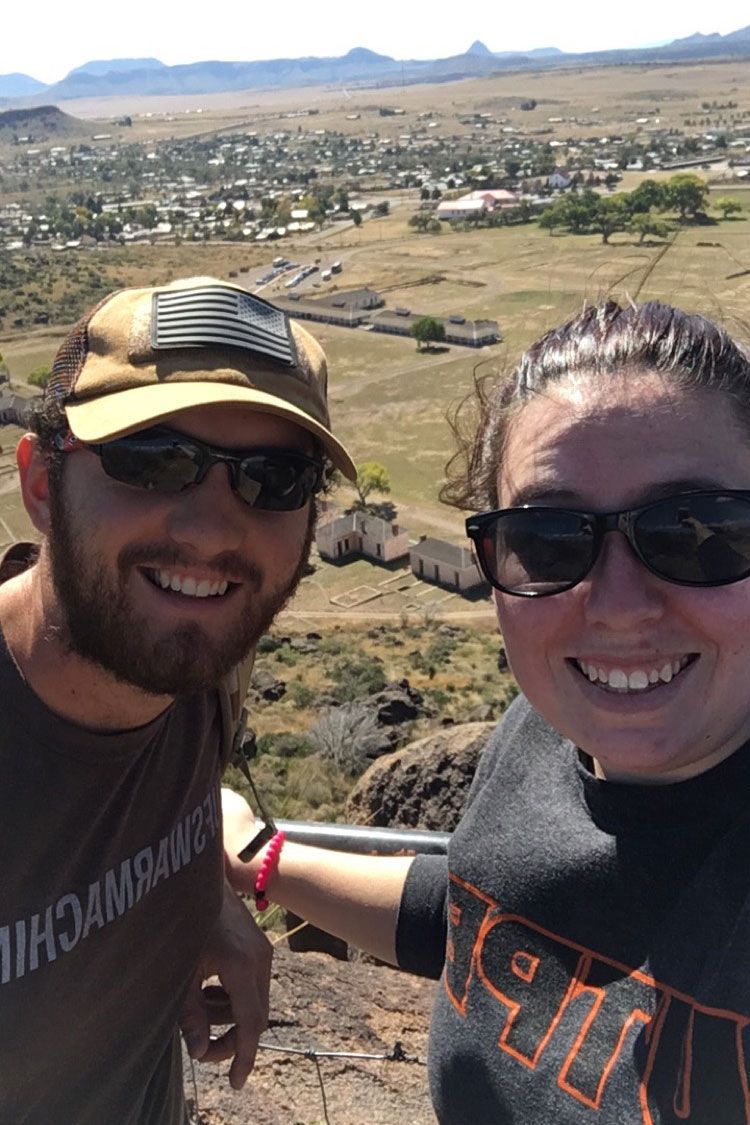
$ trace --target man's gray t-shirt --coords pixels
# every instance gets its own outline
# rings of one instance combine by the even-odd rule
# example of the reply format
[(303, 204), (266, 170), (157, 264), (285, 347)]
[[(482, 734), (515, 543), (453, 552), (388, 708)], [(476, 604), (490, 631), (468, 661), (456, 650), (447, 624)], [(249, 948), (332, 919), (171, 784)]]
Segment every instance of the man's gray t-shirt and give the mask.
[(175, 1030), (182, 999), (221, 904), (223, 882), (219, 798), (221, 728), (217, 693), (181, 699), (146, 727), (107, 735), (79, 728), (49, 711), (22, 678), (0, 636), (0, 1122), (18, 1125), (175, 1125), (184, 1121), (180, 1056)]
[(667, 1125), (746, 1125), (750, 1120), (750, 751), (748, 744), (710, 771), (677, 785), (643, 786), (599, 781), (578, 758), (576, 751), (520, 698), (510, 709), (483, 756), (466, 813), (450, 844), (448, 859), (418, 856), (411, 868), (401, 905), (397, 945), (399, 964), (415, 972), (442, 977), (431, 1025), (429, 1071), (435, 1112), (445, 1125)]

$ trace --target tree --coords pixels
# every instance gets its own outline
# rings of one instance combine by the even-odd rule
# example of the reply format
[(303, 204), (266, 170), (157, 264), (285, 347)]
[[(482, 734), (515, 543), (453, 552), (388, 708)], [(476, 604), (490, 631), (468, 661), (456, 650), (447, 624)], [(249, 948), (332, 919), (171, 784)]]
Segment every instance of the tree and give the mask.
[(629, 226), (632, 232), (639, 235), (639, 243), (643, 243), (644, 239), (649, 236), (663, 240), (669, 237), (670, 231), (669, 225), (665, 220), (660, 218), (652, 212), (645, 213), (639, 212), (632, 216)]
[(626, 228), (628, 217), (627, 204), (622, 194), (607, 198), (599, 198), (597, 205), (593, 213), (592, 224), (602, 235), (602, 242), (608, 245), (610, 234)]
[(670, 205), (674, 207), (679, 211), (681, 221), (685, 222), (689, 218), (695, 217), (696, 213), (705, 209), (709, 191), (708, 185), (696, 175), (686, 173), (682, 173), (671, 177), (667, 184), (668, 200)]
[(587, 230), (593, 225), (600, 201), (600, 196), (587, 188), (580, 194), (567, 196), (562, 202), (564, 208), (565, 220), (573, 233), (582, 233)]
[(538, 224), (541, 229), (548, 229), (551, 236), (555, 228), (567, 225), (566, 217), (567, 213), (566, 200), (559, 200), (551, 206), (545, 208), (539, 217)]
[(52, 374), (49, 365), (40, 365), (30, 372), (27, 377), (27, 381), (30, 385), (41, 388), (45, 388)]
[(428, 231), (432, 218), (430, 212), (426, 211), (420, 211), (411, 216), (408, 222), (408, 225), (415, 228), (419, 233), (424, 233)]
[(669, 205), (667, 186), (652, 179), (645, 179), (627, 196), (628, 207), (631, 214), (646, 213), (654, 209), (663, 209)]
[(722, 216), (725, 220), (731, 215), (742, 212), (742, 205), (735, 199), (725, 196), (716, 200), (715, 204), (716, 208), (722, 212)]
[(417, 341), (417, 349), (419, 352), (424, 344), (435, 342), (441, 342), (445, 340), (445, 328), (442, 322), (433, 317), (428, 316), (424, 316), (415, 321), (411, 327), (411, 333)]
[(359, 211), (352, 211), (352, 220), (355, 227), (360, 227), (362, 223), (362, 217)]
[(390, 479), (386, 468), (380, 463), (373, 461), (361, 462), (359, 467), (355, 484), (358, 495), (358, 506), (366, 509), (368, 496), (374, 492), (386, 494), (390, 492)]

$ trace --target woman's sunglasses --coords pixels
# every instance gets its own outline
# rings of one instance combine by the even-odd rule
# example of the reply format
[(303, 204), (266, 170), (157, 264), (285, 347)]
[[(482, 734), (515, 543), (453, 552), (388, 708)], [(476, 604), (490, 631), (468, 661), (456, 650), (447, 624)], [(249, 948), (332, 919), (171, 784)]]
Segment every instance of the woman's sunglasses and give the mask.
[(249, 505), (262, 510), (289, 511), (300, 509), (322, 486), (324, 471), (321, 461), (298, 452), (274, 448), (260, 448), (234, 453), (161, 426), (102, 443), (83, 443), (69, 436), (59, 446), (66, 451), (85, 446), (97, 455), (106, 474), (121, 483), (167, 495), (174, 494), (203, 481), (211, 467), (216, 464), (226, 465), (232, 489)]
[(532, 506), (497, 510), (469, 517), (465, 529), (472, 542), (483, 574), (494, 587), (506, 593), (526, 597), (550, 596), (570, 589), (585, 579), (596, 563), (605, 534), (615, 530), (624, 534), (636, 556), (652, 573), (669, 582), (681, 585), (709, 587), (731, 584), (750, 576), (750, 490), (695, 491), (662, 499), (637, 508), (601, 514), (551, 507)]

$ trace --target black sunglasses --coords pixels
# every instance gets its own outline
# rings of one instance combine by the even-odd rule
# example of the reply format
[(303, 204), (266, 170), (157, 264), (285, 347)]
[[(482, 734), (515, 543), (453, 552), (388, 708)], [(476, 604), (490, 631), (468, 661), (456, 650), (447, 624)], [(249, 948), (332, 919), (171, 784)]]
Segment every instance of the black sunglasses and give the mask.
[[(263, 510), (290, 511), (302, 508), (322, 487), (324, 471), (321, 461), (299, 452), (275, 448), (256, 448), (234, 453), (164, 427), (156, 427), (102, 443), (81, 443), (99, 457), (105, 473), (119, 482), (163, 494), (176, 494), (192, 485), (201, 483), (214, 464), (226, 464), (232, 489), (250, 506)], [(75, 448), (69, 444), (64, 448)]]
[(740, 490), (698, 491), (672, 496), (632, 509), (600, 514), (553, 507), (532, 506), (495, 510), (467, 518), (466, 533), (472, 540), (481, 570), (492, 585), (505, 593), (526, 597), (545, 597), (571, 589), (588, 575), (598, 558), (605, 534), (616, 530), (624, 534), (636, 556), (652, 573), (669, 582), (687, 586), (710, 587), (731, 584), (750, 576), (750, 491)]

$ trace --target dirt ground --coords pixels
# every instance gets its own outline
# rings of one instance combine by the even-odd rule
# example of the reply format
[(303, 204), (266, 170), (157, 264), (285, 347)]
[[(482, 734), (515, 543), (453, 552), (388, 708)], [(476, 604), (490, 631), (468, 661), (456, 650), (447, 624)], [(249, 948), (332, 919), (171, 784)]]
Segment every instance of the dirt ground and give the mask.
[(271, 1024), (262, 1041), (273, 1046), (387, 1056), (404, 1052), (402, 1061), (351, 1057), (315, 1059), (274, 1049), (262, 1049), (245, 1090), (232, 1092), (227, 1079), (228, 1064), (195, 1066), (185, 1062), (185, 1089), (194, 1125), (402, 1125), (429, 1125), (435, 1121), (428, 1094), (426, 1069), (427, 1031), (436, 982), (416, 978), (382, 966), (363, 962), (341, 962), (319, 953), (296, 953), (276, 949), (271, 998)]

